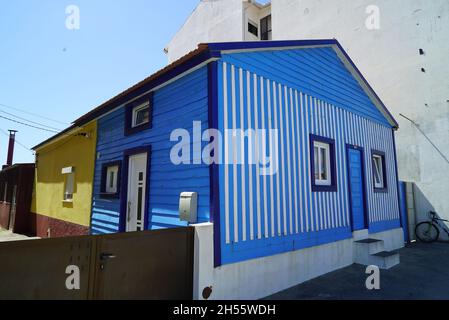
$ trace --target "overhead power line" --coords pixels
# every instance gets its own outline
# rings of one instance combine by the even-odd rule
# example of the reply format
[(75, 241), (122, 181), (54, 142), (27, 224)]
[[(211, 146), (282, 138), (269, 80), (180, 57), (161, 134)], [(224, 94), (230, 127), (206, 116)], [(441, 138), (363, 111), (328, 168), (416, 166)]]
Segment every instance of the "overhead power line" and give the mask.
[[(15, 142), (20, 146), (28, 151), (33, 152), (31, 149), (31, 148), (28, 147), (23, 144), (15, 138)], [(9, 137), (10, 135), (4, 130), (0, 128), (0, 132), (4, 134), (5, 136)]]
[(63, 122), (59, 120), (57, 120), (44, 116), (34, 113), (24, 110), (20, 108), (5, 104), (1, 103), (0, 102), (0, 106), (6, 108), (7, 108), (21, 112), (33, 116), (50, 121), (56, 123), (64, 125), (69, 125), (69, 123)]
[(8, 115), (21, 120), (28, 122), (32, 124), (37, 125), (41, 127), (44, 127), (52, 130), (61, 131), (61, 129), (54, 127), (50, 126), (40, 123), (24, 118), (8, 112), (1, 110), (0, 111), (0, 112)]
[(29, 124), (16, 120), (6, 117), (0, 115), (0, 118), (16, 123), (23, 125), (40, 130), (53, 133), (57, 133), (60, 131), (45, 128)]

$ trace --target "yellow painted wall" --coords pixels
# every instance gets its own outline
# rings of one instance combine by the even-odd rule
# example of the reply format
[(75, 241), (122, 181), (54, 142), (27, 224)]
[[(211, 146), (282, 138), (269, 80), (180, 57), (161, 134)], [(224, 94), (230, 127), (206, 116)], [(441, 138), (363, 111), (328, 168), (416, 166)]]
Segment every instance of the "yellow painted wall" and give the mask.
[[(50, 142), (36, 150), (36, 176), (34, 186), (33, 198), (31, 212), (84, 226), (90, 226), (90, 222), (92, 195), (93, 182), (96, 148), (97, 125), (96, 122), (92, 122), (87, 125), (68, 135)], [(61, 173), (62, 169), (67, 167), (74, 167), (75, 173), (75, 186), (73, 196), (73, 203), (68, 203), (63, 201), (65, 182), (66, 176)], [(87, 137), (77, 134), (88, 133)]]

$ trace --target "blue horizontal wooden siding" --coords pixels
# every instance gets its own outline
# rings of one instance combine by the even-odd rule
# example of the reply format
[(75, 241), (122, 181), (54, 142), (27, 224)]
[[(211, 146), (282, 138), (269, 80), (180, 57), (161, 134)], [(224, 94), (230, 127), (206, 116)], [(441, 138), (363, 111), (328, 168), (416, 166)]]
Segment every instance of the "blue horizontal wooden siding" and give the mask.
[[(313, 82), (317, 75), (308, 75), (309, 80), (293, 79), (285, 81), (286, 67), (272, 57), (261, 65), (256, 62), (267, 54), (263, 52), (250, 53), (251, 57), (247, 62), (244, 54), (229, 54), (218, 64), (219, 94), (219, 127), (222, 132), (226, 129), (275, 129), (279, 131), (277, 156), (279, 163), (277, 175), (262, 176), (260, 166), (248, 164), (248, 151), (244, 155), (244, 164), (237, 163), (232, 156), (238, 147), (231, 139), (224, 141), (224, 159), (230, 159), (230, 164), (219, 165), (221, 216), (221, 240), (222, 260), (224, 264), (318, 245), (352, 237), (346, 159), (346, 144), (356, 145), (365, 148), (366, 184), (370, 232), (377, 232), (399, 226), (399, 214), (393, 144), (390, 126), (364, 93), (356, 90), (358, 85), (352, 77), (348, 79), (342, 76), (343, 70), (328, 70), (319, 64), (328, 62), (330, 53), (319, 49), (320, 55), (310, 54), (309, 60), (316, 61), (317, 68), (322, 68), (323, 83), (314, 84), (319, 90), (314, 95), (305, 92), (306, 85)], [(335, 140), (336, 172), (337, 192), (312, 192), (310, 169), (310, 133)], [(389, 187), (387, 193), (375, 193), (373, 187), (371, 149), (385, 151), (388, 183)], [(347, 107), (336, 106), (337, 91), (329, 94), (338, 83), (340, 94), (349, 94), (344, 100), (338, 100)], [(244, 151), (252, 145), (258, 145), (259, 141), (243, 138)], [(339, 73), (339, 77), (329, 81), (333, 86), (327, 84), (326, 77), (332, 77), (332, 73)], [(357, 105), (361, 103), (366, 106), (363, 112)], [(272, 54), (278, 56), (286, 53), (280, 51)], [(352, 106), (358, 112), (353, 112), (349, 106), (356, 100)], [(297, 66), (288, 64), (293, 71)], [(335, 69), (340, 65), (334, 61)], [(272, 67), (269, 73), (264, 71)], [(262, 153), (270, 148), (266, 146)]]
[[(150, 229), (157, 229), (187, 225), (179, 220), (178, 206), (180, 193), (184, 191), (194, 191), (199, 193), (198, 218), (200, 223), (209, 221), (210, 208), (209, 195), (209, 169), (207, 165), (173, 165), (170, 159), (170, 149), (176, 142), (170, 142), (170, 133), (177, 128), (185, 129), (192, 133), (193, 121), (201, 121), (203, 130), (208, 128), (208, 87), (207, 68), (204, 67), (187, 75), (164, 87), (154, 92), (153, 107), (153, 128), (130, 136), (124, 137), (125, 111), (122, 107), (98, 120), (98, 134), (97, 151), (99, 158), (96, 162), (94, 184), (94, 189), (91, 232), (95, 234), (119, 232), (120, 199), (100, 199), (101, 164), (117, 160), (123, 160), (125, 150), (143, 146), (152, 146), (149, 193), (149, 211), (147, 215)], [(119, 197), (127, 197), (122, 192)]]

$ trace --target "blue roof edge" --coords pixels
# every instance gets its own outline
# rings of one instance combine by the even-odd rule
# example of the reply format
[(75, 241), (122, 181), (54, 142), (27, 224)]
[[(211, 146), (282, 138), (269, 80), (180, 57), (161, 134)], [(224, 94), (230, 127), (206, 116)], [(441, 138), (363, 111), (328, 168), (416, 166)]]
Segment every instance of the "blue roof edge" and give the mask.
[(266, 41), (236, 42), (227, 42), (207, 43), (210, 51), (213, 52), (220, 53), (224, 51), (243, 50), (260, 49), (264, 49), (287, 47), (333, 46), (337, 47), (349, 64), (353, 68), (357, 75), (365, 85), (376, 101), (373, 101), (376, 106), (379, 106), (385, 117), (395, 130), (400, 126), (386, 106), (366, 79), (337, 39), (312, 39), (310, 40), (288, 40)]
[(387, 114), (391, 121), (394, 128), (397, 129), (399, 128), (399, 124), (378, 95), (360, 71), (347, 53), (341, 45), (337, 40), (335, 40), (337, 46), (342, 53), (358, 74), (362, 80), (366, 85), (370, 91), (371, 91), (375, 98)]
[(374, 101), (376, 106), (380, 106), (389, 123), (397, 130), (399, 127), (398, 123), (377, 94), (357, 67), (347, 53), (336, 39), (313, 39), (309, 40), (287, 40), (265, 41), (235, 42), (225, 42), (207, 43), (199, 44), (197, 49), (186, 55), (173, 63), (132, 87), (126, 90), (98, 107), (92, 110), (73, 122), (73, 125), (32, 148), (34, 150), (44, 145), (67, 132), (98, 118), (130, 100), (161, 85), (211, 59), (220, 59), (223, 51), (244, 50), (296, 47), (325, 46), (336, 46), (353, 69), (366, 86), (376, 101)]

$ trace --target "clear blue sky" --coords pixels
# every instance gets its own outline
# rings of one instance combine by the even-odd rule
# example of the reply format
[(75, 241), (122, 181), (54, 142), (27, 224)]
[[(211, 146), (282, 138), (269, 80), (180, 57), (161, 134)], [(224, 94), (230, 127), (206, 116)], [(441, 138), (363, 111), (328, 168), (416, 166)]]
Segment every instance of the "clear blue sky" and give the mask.
[[(199, 0), (83, 0), (79, 1), (47, 0), (15, 0), (0, 2), (0, 116), (14, 118), (5, 112), (45, 125), (62, 129), (78, 117), (163, 67), (167, 62), (163, 49), (196, 6)], [(23, 146), (32, 147), (54, 134), (10, 122), (0, 117), (0, 164), (5, 164), (8, 138), (2, 132), (11, 129), (18, 129), (17, 139)], [(67, 30), (66, 25), (67, 15), (65, 11), (68, 5), (77, 5), (80, 10), (80, 30)], [(16, 144), (15, 163), (34, 162), (34, 156), (22, 146)], [(22, 109), (28, 112), (59, 121), (54, 122), (23, 112), (2, 106), (1, 104)]]

